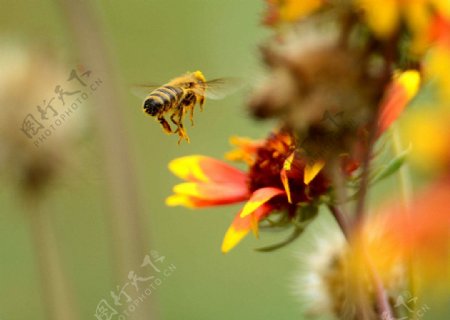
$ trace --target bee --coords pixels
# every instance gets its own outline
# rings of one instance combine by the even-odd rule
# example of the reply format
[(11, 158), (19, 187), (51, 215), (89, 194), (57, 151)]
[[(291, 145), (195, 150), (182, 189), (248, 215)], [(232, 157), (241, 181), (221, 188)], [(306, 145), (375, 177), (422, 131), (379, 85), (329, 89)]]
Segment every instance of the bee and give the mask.
[[(184, 138), (189, 144), (190, 140), (183, 125), (183, 118), (187, 112), (190, 116), (191, 126), (193, 126), (194, 108), (198, 104), (202, 112), (206, 97), (213, 99), (221, 99), (230, 93), (230, 89), (236, 86), (230, 86), (231, 79), (224, 79), (224, 78), (207, 81), (201, 71), (197, 71), (187, 73), (171, 80), (167, 83), (161, 86), (157, 87), (146, 96), (143, 105), (143, 112), (148, 115), (155, 117), (167, 134), (178, 134), (179, 138), (178, 143), (179, 145)], [(177, 127), (174, 131), (165, 117), (170, 116), (171, 122)], [(148, 89), (156, 87), (152, 86), (142, 86)]]

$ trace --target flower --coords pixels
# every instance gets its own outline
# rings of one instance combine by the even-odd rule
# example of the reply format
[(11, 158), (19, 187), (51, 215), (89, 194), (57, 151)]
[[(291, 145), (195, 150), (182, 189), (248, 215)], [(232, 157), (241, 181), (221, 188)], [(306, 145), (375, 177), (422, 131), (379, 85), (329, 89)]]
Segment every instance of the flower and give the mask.
[(416, 193), (413, 200), (406, 205), (396, 202), (387, 205), (382, 208), (374, 215), (366, 221), (357, 238), (364, 248), (382, 277), (386, 276), (395, 261), (400, 261), (404, 264), (413, 260), (421, 276), (430, 280), (448, 278), (448, 263), (450, 244), (450, 197), (450, 174), (436, 180), (423, 190)]
[(299, 20), (309, 15), (319, 9), (323, 5), (324, 1), (322, 0), (278, 0), (266, 0), (267, 10), (264, 19), (264, 24), (271, 26), (276, 25), (283, 22), (294, 22)]
[(397, 119), (408, 104), (416, 95), (419, 89), (420, 81), (420, 75), (418, 71), (414, 70), (409, 70), (402, 72), (397, 72), (388, 87), (385, 93), (385, 96), (380, 105), (380, 113), (378, 121), (379, 124), (378, 129), (379, 135), (383, 132)]
[(329, 183), (321, 171), (323, 164), (317, 163), (307, 164), (305, 160), (301, 159), (296, 149), (293, 136), (287, 132), (282, 130), (272, 134), (263, 142), (259, 141), (253, 142), (248, 139), (232, 139), (239, 148), (228, 155), (229, 157), (246, 162), (249, 166), (248, 172), (241, 171), (219, 160), (199, 155), (189, 156), (176, 159), (169, 163), (169, 169), (177, 176), (187, 181), (173, 187), (174, 195), (167, 198), (166, 203), (170, 206), (182, 205), (193, 208), (207, 207), (247, 201), (226, 232), (222, 245), (222, 252), (228, 252), (235, 246), (252, 230), (257, 235), (259, 222), (263, 220), (272, 213), (278, 212), (289, 219), (295, 218), (299, 204), (312, 203), (328, 190)]
[(411, 163), (416, 167), (430, 173), (442, 171), (449, 172), (450, 164), (450, 129), (448, 124), (450, 123), (450, 111), (443, 108), (431, 108), (428, 104), (424, 108), (418, 109), (407, 115), (401, 124), (402, 134), (406, 142), (412, 146), (410, 157)]
[(423, 66), (428, 98), (427, 100), (420, 99), (413, 110), (406, 115), (400, 124), (404, 141), (412, 146), (410, 158), (413, 164), (427, 171), (436, 172), (441, 170), (445, 172), (449, 172), (450, 162), (450, 129), (448, 125), (450, 118), (450, 77), (447, 71), (450, 67), (450, 22), (436, 21), (440, 26), (435, 34), (436, 44), (429, 52)]
[(385, 39), (391, 37), (398, 31), (403, 21), (413, 37), (412, 50), (417, 53), (422, 53), (430, 44), (430, 33), (433, 29), (433, 22), (437, 14), (446, 17), (450, 17), (450, 3), (446, 0), (417, 0), (413, 1), (393, 0), (355, 0), (355, 4), (363, 10), (368, 25), (379, 38)]

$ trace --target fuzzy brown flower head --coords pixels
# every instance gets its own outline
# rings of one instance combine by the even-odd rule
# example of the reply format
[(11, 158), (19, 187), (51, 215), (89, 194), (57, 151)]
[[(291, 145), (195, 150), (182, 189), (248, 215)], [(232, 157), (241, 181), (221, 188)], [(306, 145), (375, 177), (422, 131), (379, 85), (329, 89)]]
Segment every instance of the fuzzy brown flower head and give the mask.
[[(371, 73), (364, 58), (356, 51), (339, 48), (333, 39), (323, 39), (323, 41), (317, 40), (305, 46), (291, 44), (284, 47), (274, 46), (264, 49), (265, 60), (271, 67), (272, 71), (267, 81), (253, 94), (249, 105), (252, 114), (259, 119), (278, 118), (301, 138), (300, 142), (304, 140), (314, 141), (313, 146), (317, 146), (331, 155), (337, 155), (343, 153), (351, 153), (354, 147), (355, 139), (363, 128), (374, 118), (378, 98), (377, 89), (380, 85), (379, 79)], [(322, 159), (328, 159), (327, 155)]]
[[(3, 114), (0, 120), (0, 172), (10, 176), (13, 184), (26, 194), (39, 194), (55, 178), (62, 173), (64, 165), (68, 163), (75, 142), (82, 130), (82, 112), (72, 115), (69, 121), (63, 121), (60, 115), (64, 116), (67, 106), (57, 105), (57, 98), (55, 94), (55, 85), (66, 83), (67, 75), (69, 68), (58, 61), (51, 50), (43, 50), (39, 47), (29, 47), (8, 39), (0, 38), (0, 87), (4, 90), (0, 91), (0, 104)], [(27, 124), (31, 124), (32, 130), (27, 131)], [(49, 128), (55, 128), (54, 133)], [(36, 142), (40, 143), (38, 148)]]

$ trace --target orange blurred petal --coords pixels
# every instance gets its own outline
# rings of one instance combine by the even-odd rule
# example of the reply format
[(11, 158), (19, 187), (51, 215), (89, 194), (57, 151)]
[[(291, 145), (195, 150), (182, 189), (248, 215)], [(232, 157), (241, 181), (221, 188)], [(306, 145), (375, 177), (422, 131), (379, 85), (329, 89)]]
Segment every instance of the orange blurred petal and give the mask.
[(431, 25), (429, 35), (431, 39), (429, 39), (433, 42), (437, 42), (446, 46), (450, 47), (450, 19), (448, 19), (442, 15), (437, 14)]
[(243, 218), (250, 215), (256, 211), (257, 209), (265, 204), (273, 198), (277, 196), (286, 194), (284, 190), (273, 187), (265, 187), (254, 191), (250, 198), (245, 205), (241, 212), (241, 217)]
[(237, 148), (229, 152), (225, 155), (226, 159), (233, 161), (244, 161), (249, 165), (253, 165), (255, 156), (258, 149), (263, 146), (264, 142), (263, 140), (253, 140), (249, 138), (234, 136), (230, 137), (230, 143)]
[(222, 243), (221, 250), (224, 253), (226, 253), (236, 246), (248, 233), (251, 230), (257, 229), (258, 222), (267, 216), (271, 212), (273, 208), (267, 204), (261, 206), (255, 211), (251, 214), (245, 217), (241, 217), (241, 212), (238, 213), (230, 226), (227, 231), (225, 235)]
[(379, 128), (379, 134), (383, 133), (400, 115), (409, 102), (413, 99), (419, 90), (420, 82), (420, 73), (414, 70), (408, 70), (397, 75), (388, 88), (387, 93), (380, 107)]
[[(373, 261), (380, 271), (386, 273), (392, 266), (392, 262), (399, 258), (403, 260), (414, 259), (428, 275), (437, 274), (437, 271), (446, 271), (450, 252), (450, 176), (431, 186), (425, 191), (418, 195), (414, 201), (407, 207), (397, 204), (384, 210), (382, 214), (376, 216), (366, 224), (364, 234), (367, 250)], [(376, 238), (370, 238), (370, 234), (377, 229)]]

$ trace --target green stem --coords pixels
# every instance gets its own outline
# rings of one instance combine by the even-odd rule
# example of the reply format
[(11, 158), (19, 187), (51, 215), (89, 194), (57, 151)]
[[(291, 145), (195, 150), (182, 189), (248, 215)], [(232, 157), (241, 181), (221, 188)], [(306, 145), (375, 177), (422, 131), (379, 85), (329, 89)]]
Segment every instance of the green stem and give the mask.
[(39, 272), (42, 290), (42, 297), (45, 308), (48, 314), (48, 319), (55, 320), (77, 320), (79, 317), (75, 310), (74, 298), (70, 289), (66, 275), (63, 269), (58, 249), (57, 242), (52, 225), (51, 217), (48, 212), (43, 212), (40, 200), (30, 195), (26, 202), (28, 218), (30, 225), (30, 230)]
[[(409, 208), (412, 197), (412, 184), (410, 175), (410, 171), (407, 162), (399, 169), (398, 176), (400, 190), (402, 198), (403, 206), (406, 212), (410, 212)], [(413, 259), (409, 258), (407, 262), (407, 270), (408, 276), (409, 290), (413, 297), (416, 297), (416, 293), (417, 294)], [(403, 150), (402, 141), (398, 126), (394, 125), (392, 131), (392, 139), (393, 145), (394, 155), (397, 156), (401, 154)], [(417, 307), (416, 300), (411, 298), (410, 306), (414, 311), (413, 320), (416, 319), (415, 312)], [(408, 213), (407, 219), (411, 219), (411, 217)]]
[(349, 238), (349, 224), (347, 218), (343, 213), (337, 206), (333, 205), (328, 205), (328, 207), (333, 216), (338, 224), (343, 234), (348, 241)]
[[(72, 35), (81, 60), (98, 77), (103, 80), (102, 90), (97, 91), (94, 96), (95, 102), (93, 112), (102, 146), (102, 159), (109, 189), (110, 219), (113, 236), (113, 247), (116, 260), (114, 266), (118, 283), (126, 283), (128, 273), (140, 266), (149, 246), (144, 229), (146, 224), (142, 220), (142, 205), (137, 186), (137, 180), (128, 147), (127, 134), (121, 111), (126, 104), (120, 93), (121, 86), (118, 82), (105, 38), (99, 18), (95, 13), (92, 7), (96, 3), (88, 1), (55, 0), (61, 9)], [(145, 303), (136, 308), (127, 318), (131, 320), (155, 319), (155, 309), (148, 298)]]

